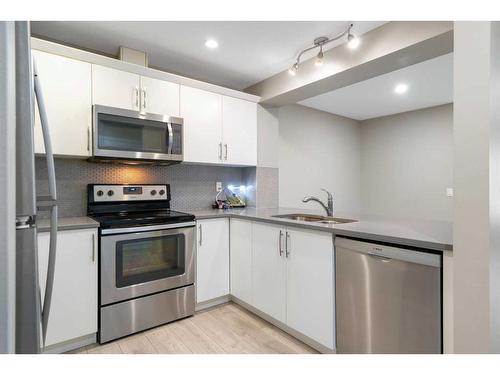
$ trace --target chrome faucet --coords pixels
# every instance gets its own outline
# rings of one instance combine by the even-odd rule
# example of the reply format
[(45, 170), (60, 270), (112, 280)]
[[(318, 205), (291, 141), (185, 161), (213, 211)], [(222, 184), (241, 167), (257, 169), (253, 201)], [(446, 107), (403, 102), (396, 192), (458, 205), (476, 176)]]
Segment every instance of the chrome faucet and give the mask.
[(306, 203), (310, 201), (314, 201), (320, 204), (325, 210), (327, 214), (327, 216), (333, 216), (333, 204), (334, 206), (333, 200), (333, 196), (330, 192), (325, 189), (321, 188), (321, 190), (325, 191), (328, 195), (328, 200), (326, 206), (319, 198), (312, 196), (307, 196), (303, 198), (302, 203)]

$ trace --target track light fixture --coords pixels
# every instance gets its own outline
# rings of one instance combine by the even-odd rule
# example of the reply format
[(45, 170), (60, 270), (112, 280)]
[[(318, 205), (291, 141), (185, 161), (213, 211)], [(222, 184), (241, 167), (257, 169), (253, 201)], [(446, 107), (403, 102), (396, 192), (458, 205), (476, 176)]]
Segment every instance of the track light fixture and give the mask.
[(319, 51), (315, 60), (315, 65), (319, 66), (323, 65), (323, 46), (329, 43), (339, 39), (347, 35), (347, 44), (350, 49), (356, 49), (360, 42), (358, 38), (351, 33), (351, 30), (354, 24), (350, 23), (346, 30), (336, 36), (331, 38), (325, 37), (319, 37), (313, 40), (313, 46), (307, 48), (301, 51), (298, 55), (294, 64), (290, 67), (288, 71), (290, 75), (295, 76), (298, 72), (301, 58), (303, 54), (316, 48), (319, 48)]

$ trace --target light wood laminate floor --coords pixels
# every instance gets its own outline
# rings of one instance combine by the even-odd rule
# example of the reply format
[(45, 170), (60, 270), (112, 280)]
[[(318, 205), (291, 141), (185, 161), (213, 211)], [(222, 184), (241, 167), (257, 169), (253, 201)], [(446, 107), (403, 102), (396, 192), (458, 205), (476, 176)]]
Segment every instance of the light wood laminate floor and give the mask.
[(191, 317), (155, 328), (121, 339), (102, 345), (94, 345), (72, 352), (79, 354), (133, 354), (137, 353), (186, 354), (228, 353), (237, 354), (306, 354), (317, 353), (315, 350), (234, 303), (229, 303), (197, 313)]

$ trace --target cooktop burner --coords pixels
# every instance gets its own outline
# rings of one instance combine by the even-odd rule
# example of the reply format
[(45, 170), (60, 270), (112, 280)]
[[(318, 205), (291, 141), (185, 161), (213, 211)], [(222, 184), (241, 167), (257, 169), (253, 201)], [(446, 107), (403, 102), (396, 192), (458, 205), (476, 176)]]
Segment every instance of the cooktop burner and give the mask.
[(170, 210), (170, 186), (158, 184), (152, 185), (110, 185), (92, 184), (88, 186), (88, 215), (100, 223), (100, 227), (104, 229), (111, 228), (136, 227), (152, 225), (169, 224), (194, 221), (195, 217), (191, 214)]

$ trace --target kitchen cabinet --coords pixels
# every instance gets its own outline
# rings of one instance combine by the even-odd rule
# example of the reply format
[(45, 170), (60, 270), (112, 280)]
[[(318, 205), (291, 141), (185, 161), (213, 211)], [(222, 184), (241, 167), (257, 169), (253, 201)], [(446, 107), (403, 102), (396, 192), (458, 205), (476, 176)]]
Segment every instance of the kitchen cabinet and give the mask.
[(257, 157), (257, 107), (255, 103), (225, 96), (190, 87), (181, 86), (180, 95), (180, 116), (184, 118), (185, 130), (185, 161), (203, 163), (237, 165), (256, 165)]
[(253, 240), (252, 263), (252, 305), (273, 318), (281, 322), (286, 322), (286, 272), (282, 241), (285, 234), (285, 229), (278, 226), (267, 224), (253, 223)]
[(229, 294), (229, 220), (226, 218), (219, 218), (215, 219), (197, 220), (197, 270), (196, 285), (197, 303), (208, 301), (220, 297), (225, 296)]
[(171, 116), (179, 116), (179, 85), (171, 82), (160, 80), (98, 65), (92, 65), (92, 103), (101, 105), (164, 115)]
[[(90, 156), (91, 109), (91, 64), (84, 62), (40, 51), (33, 50), (33, 55), (37, 66), (39, 79), (44, 97), (52, 146), (55, 155), (64, 156), (86, 157)], [(38, 109), (36, 104), (34, 136), (34, 146), (36, 154), (44, 154), (45, 150)]]
[(318, 231), (289, 228), (253, 222), (252, 267), (252, 300), (249, 304), (282, 323), (332, 350), (335, 346), (334, 310), (334, 255), (332, 234)]
[(230, 291), (231, 295), (247, 303), (252, 304), (252, 298), (252, 222), (247, 220), (231, 219), (230, 222)]
[(222, 136), (224, 152), (224, 162), (229, 164), (240, 165), (257, 165), (257, 104), (243, 100), (231, 97), (223, 96), (223, 114), (222, 118), (223, 128), (223, 136)]
[(333, 348), (335, 335), (334, 328), (334, 276), (333, 241), (332, 234), (318, 231), (291, 229), (287, 228), (286, 250), (288, 254), (286, 261), (286, 317), (287, 325), (329, 348)]
[(136, 74), (131, 73), (98, 65), (92, 64), (92, 103), (105, 106), (114, 107), (139, 111), (141, 98), (140, 91), (140, 76)]
[(140, 88), (142, 97), (141, 100), (141, 109), (147, 113), (164, 114), (164, 115), (178, 117), (179, 115), (179, 109), (180, 85), (170, 82), (148, 77), (141, 76), (140, 81)]
[[(93, 229), (85, 229), (81, 230), (58, 231), (58, 233), (53, 295), (47, 331), (46, 345), (48, 346), (89, 335), (97, 332), (97, 247), (97, 231)], [(49, 246), (49, 232), (38, 233), (39, 275), (42, 299), (44, 295), (47, 273)]]
[(215, 164), (222, 163), (222, 157), (223, 153), (221, 136), (222, 132), (222, 100), (221, 95), (185, 86), (181, 86), (180, 93), (180, 115), (184, 120), (184, 134), (185, 138), (184, 147), (184, 160), (188, 162), (211, 163)]

